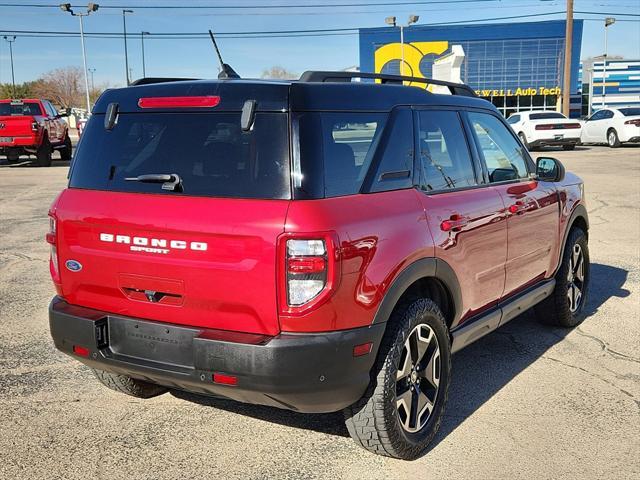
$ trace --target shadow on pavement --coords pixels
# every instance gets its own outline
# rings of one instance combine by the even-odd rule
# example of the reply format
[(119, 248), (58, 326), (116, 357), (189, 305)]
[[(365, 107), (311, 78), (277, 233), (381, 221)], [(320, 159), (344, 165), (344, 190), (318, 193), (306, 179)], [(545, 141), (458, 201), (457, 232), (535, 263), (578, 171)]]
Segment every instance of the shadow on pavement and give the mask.
[[(448, 403), (442, 425), (429, 450), (437, 445), (515, 377), (547, 352), (551, 347), (561, 342), (572, 330), (541, 325), (536, 319), (533, 311), (529, 311), (453, 356), (453, 370)], [(173, 390), (172, 395), (182, 399), (207, 406), (294, 428), (301, 428), (338, 436), (348, 436), (341, 413), (325, 414), (302, 414), (270, 407), (244, 404), (226, 399), (210, 397)], [(611, 297), (623, 298), (631, 293), (623, 287), (629, 274), (626, 270), (608, 265), (591, 264), (591, 284), (586, 306), (587, 315), (593, 315)]]

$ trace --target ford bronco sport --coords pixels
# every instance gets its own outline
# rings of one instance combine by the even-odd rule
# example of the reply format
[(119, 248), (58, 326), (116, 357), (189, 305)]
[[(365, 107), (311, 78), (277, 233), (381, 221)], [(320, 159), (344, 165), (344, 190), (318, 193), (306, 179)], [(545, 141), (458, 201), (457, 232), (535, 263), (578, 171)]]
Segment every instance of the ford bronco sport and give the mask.
[(51, 165), (53, 150), (58, 150), (62, 160), (71, 160), (72, 150), (72, 144), (68, 132), (68, 125), (63, 119), (67, 114), (58, 112), (50, 101), (35, 99), (11, 100), (0, 100), (0, 155), (5, 155), (9, 163), (17, 163), (21, 155), (35, 155), (37, 166), (47, 167)]
[[(50, 329), (57, 348), (92, 368), (100, 382), (115, 390), (145, 399), (173, 388), (309, 413), (344, 411), (348, 430), (357, 443), (374, 453), (411, 460), (424, 453), (442, 421), (450, 380), (452, 354), (534, 306), (542, 321), (570, 328), (582, 321), (589, 279), (588, 224), (581, 180), (552, 158), (538, 158), (537, 165), (496, 109), (465, 86), (423, 79), (358, 73), (308, 72), (298, 81), (153, 81), (105, 92), (96, 104), (71, 167), (69, 184), (50, 208), (51, 273), (57, 293), (50, 306)], [(403, 81), (430, 83), (451, 93), (447, 95), (402, 85)], [(352, 76), (377, 81), (352, 82)]]

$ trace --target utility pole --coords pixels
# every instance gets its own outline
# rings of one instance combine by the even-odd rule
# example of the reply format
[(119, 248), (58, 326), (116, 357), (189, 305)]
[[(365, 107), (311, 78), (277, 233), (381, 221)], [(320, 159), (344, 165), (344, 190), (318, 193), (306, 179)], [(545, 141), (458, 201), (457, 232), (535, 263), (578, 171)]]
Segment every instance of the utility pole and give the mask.
[(145, 55), (144, 36), (150, 34), (149, 32), (143, 31), (141, 33), (141, 38), (142, 58), (142, 62), (143, 78), (146, 78), (146, 74)]
[(126, 13), (133, 13), (133, 10), (127, 9), (122, 9), (123, 23), (124, 43), (125, 59), (125, 63), (126, 85), (129, 86), (130, 84), (130, 80), (128, 60), (127, 38), (126, 23)]
[(604, 42), (603, 69), (602, 86), (601, 105), (603, 109), (606, 105), (606, 92), (607, 62), (608, 52), (607, 37), (608, 27), (614, 24), (616, 20), (612, 17), (608, 17), (605, 19)]
[(15, 35), (13, 36), (4, 36), (3, 38), (9, 43), (10, 55), (11, 68), (12, 80), (12, 96), (15, 97), (16, 95), (15, 79), (14, 72), (14, 65), (12, 47), (12, 43), (16, 41), (16, 37)]
[(572, 43), (573, 37), (573, 8), (574, 4), (573, 0), (567, 0), (566, 24), (565, 45), (563, 77), (562, 102), (562, 113), (569, 118), (570, 112), (571, 78)]
[(96, 71), (96, 69), (94, 68), (89, 68), (88, 70), (91, 75), (91, 88), (92, 92), (95, 92), (94, 78), (94, 74)]

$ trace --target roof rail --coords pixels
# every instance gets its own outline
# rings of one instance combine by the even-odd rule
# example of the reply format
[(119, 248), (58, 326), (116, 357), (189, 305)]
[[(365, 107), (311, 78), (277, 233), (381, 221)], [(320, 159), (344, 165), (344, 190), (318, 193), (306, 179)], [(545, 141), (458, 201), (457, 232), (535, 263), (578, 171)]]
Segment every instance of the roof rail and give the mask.
[(306, 71), (301, 76), (299, 82), (349, 82), (355, 78), (362, 78), (379, 80), (384, 84), (388, 83), (401, 84), (406, 81), (435, 85), (444, 86), (448, 88), (452, 95), (468, 96), (477, 97), (476, 93), (468, 85), (427, 78), (398, 75), (358, 72), (332, 71)]
[(144, 77), (146, 78), (141, 78), (130, 83), (130, 86), (136, 86), (153, 84), (162, 83), (198, 80), (191, 78), (173, 78), (151, 77)]

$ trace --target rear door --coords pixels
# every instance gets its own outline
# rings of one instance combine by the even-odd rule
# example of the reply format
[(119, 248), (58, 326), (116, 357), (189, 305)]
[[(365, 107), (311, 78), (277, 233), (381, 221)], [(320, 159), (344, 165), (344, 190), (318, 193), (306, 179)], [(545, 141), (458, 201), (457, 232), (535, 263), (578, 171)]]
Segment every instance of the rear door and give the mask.
[[(267, 334), (279, 333), (276, 298), (276, 238), (282, 233), (290, 196), (288, 117), (286, 113), (257, 112), (252, 130), (244, 133), (240, 127), (240, 112), (206, 113), (143, 113), (119, 113), (117, 123), (111, 130), (104, 130), (104, 114), (94, 114), (88, 123), (74, 161), (69, 186), (59, 201), (57, 210), (60, 266), (63, 293), (69, 302), (124, 315), (193, 326)], [(138, 176), (150, 174), (179, 175), (181, 187), (137, 181)]]
[(530, 174), (533, 170), (533, 164), (512, 132), (498, 116), (490, 113), (468, 112), (467, 117), (483, 162), (488, 181), (495, 190), (499, 192), (506, 208), (508, 237), (508, 249), (504, 297), (514, 293), (550, 275), (556, 265), (559, 239), (559, 221), (560, 215), (558, 197), (555, 187), (552, 183), (539, 181), (531, 178)]
[(460, 283), (463, 303), (462, 321), (496, 304), (503, 292), (505, 279), (505, 264), (507, 256), (507, 232), (504, 217), (504, 206), (500, 193), (490, 186), (482, 184), (482, 174), (479, 164), (473, 160), (459, 113), (452, 110), (440, 110), (424, 109), (417, 112), (418, 151), (420, 155), (420, 182), (419, 195), (435, 245), (435, 255), (447, 262), (454, 271)]

